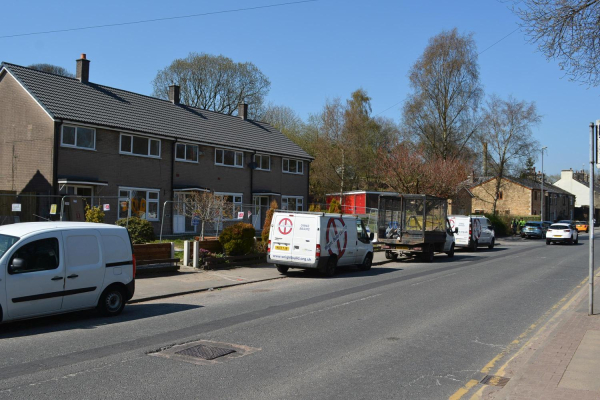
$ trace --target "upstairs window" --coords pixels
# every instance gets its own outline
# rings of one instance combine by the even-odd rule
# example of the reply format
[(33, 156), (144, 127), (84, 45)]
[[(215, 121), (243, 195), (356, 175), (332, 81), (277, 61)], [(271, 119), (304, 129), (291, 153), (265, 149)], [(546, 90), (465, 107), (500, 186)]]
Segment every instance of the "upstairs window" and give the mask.
[(283, 165), (282, 170), (286, 173), (299, 174), (303, 174), (303, 161), (299, 160), (289, 159), (285, 159), (285, 157), (282, 161)]
[(257, 166), (256, 168), (257, 170), (261, 170), (270, 171), (270, 156), (268, 155), (263, 155), (258, 154), (254, 155), (254, 162), (255, 162)]
[(218, 165), (237, 167), (239, 168), (243, 167), (243, 152), (221, 149), (215, 149), (215, 164)]
[(91, 128), (63, 125), (62, 128), (61, 142), (61, 146), (66, 147), (71, 147), (85, 149), (95, 150), (95, 129)]
[(198, 163), (198, 154), (199, 154), (197, 145), (190, 144), (176, 143), (176, 160), (181, 161), (191, 162)]
[(139, 156), (159, 158), (161, 150), (161, 140), (144, 137), (124, 134), (121, 134), (120, 141), (120, 153)]

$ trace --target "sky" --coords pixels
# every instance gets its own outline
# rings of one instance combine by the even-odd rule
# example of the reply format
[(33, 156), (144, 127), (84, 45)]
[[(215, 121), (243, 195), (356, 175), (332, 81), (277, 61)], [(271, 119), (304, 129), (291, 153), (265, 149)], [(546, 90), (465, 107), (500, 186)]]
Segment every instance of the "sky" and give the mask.
[[(158, 72), (177, 58), (182, 58), (193, 52), (227, 56), (237, 62), (252, 62), (271, 80), (271, 89), (266, 101), (291, 108), (304, 120), (321, 110), (327, 99), (348, 99), (353, 91), (362, 87), (371, 98), (373, 114), (388, 117), (400, 123), (402, 103), (410, 92), (408, 72), (427, 45), (430, 38), (445, 30), (456, 28), (462, 34), (472, 33), (479, 53), (480, 79), (486, 95), (494, 94), (535, 103), (543, 121), (533, 129), (535, 138), (548, 149), (544, 156), (544, 173), (559, 174), (562, 169), (589, 169), (589, 123), (600, 118), (600, 88), (590, 88), (569, 80), (560, 69), (557, 61), (548, 61), (518, 28), (518, 19), (508, 8), (510, 4), (501, 0), (369, 0), (317, 0), (291, 4), (295, 0), (143, 1), (139, 0), (90, 2), (65, 0), (58, 2), (31, 0), (5, 2), (0, 19), (0, 61), (26, 66), (36, 63), (53, 63), (75, 73), (75, 61), (84, 52), (90, 61), (90, 81), (100, 84), (148, 95), (152, 94), (152, 81)], [(193, 17), (81, 30), (18, 36), (24, 34), (165, 18), (203, 14)], [(535, 167), (541, 171), (541, 156)]]

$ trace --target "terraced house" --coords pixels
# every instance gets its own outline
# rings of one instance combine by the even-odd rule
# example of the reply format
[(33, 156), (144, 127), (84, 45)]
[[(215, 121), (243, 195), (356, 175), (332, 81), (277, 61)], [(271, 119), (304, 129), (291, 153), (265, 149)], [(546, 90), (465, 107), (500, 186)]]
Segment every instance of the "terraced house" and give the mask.
[[(90, 82), (90, 61), (83, 55), (77, 62), (76, 79), (60, 76), (6, 63), (0, 65), (0, 191), (17, 194), (26, 193), (114, 198), (113, 206), (106, 212), (106, 222), (110, 223), (133, 213), (152, 222), (157, 231), (165, 212), (164, 233), (194, 232), (195, 228), (183, 214), (166, 202), (182, 198), (194, 191), (210, 191), (227, 199), (237, 211), (242, 204), (255, 204), (256, 209), (251, 220), (258, 229), (262, 228), (264, 209), (275, 199), (281, 208), (303, 210), (307, 208), (310, 155), (269, 124), (247, 119), (248, 105), (240, 104), (238, 116), (231, 116), (187, 106), (179, 103), (179, 86), (170, 86), (170, 100), (164, 100)], [(36, 212), (48, 218), (49, 206), (38, 204)], [(123, 206), (123, 200), (130, 199), (131, 206)]]

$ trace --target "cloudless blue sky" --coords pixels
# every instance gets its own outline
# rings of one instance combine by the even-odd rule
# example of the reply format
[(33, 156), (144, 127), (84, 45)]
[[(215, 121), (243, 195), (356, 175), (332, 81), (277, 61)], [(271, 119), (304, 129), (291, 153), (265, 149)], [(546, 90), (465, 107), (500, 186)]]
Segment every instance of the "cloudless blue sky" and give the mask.
[[(460, 33), (473, 33), (478, 50), (481, 79), (486, 95), (494, 93), (504, 98), (511, 95), (517, 99), (535, 102), (543, 120), (534, 130), (535, 137), (549, 149), (543, 160), (546, 174), (559, 173), (561, 169), (589, 169), (589, 122), (600, 119), (600, 88), (588, 88), (567, 79), (555, 61), (548, 62), (519, 30), (496, 44), (501, 39), (516, 29), (518, 20), (508, 8), (508, 3), (496, 0), (424, 0), (420, 1), (390, 0), (319, 0), (308, 3), (132, 25), (18, 37), (0, 38), (0, 60), (25, 66), (35, 63), (51, 63), (75, 72), (75, 60), (84, 52), (90, 61), (90, 81), (148, 95), (152, 93), (151, 82), (159, 70), (192, 52), (226, 55), (238, 62), (253, 62), (271, 81), (271, 90), (266, 102), (292, 107), (303, 119), (320, 111), (326, 99), (338, 98), (347, 99), (352, 91), (362, 87), (372, 99), (373, 112), (400, 121), (401, 103), (409, 92), (407, 72), (423, 51), (431, 37), (456, 27)], [(56, 2), (32, 0), (5, 2), (0, 19), (0, 36), (223, 11), (283, 3), (287, 0), (156, 1), (146, 0), (87, 2), (67, 0)], [(540, 157), (536, 168), (541, 169)]]

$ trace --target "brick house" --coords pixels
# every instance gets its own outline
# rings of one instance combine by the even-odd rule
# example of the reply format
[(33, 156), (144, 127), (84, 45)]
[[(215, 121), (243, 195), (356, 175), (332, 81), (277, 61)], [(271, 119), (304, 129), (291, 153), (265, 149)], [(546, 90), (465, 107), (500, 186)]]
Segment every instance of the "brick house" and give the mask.
[[(541, 215), (541, 182), (526, 178), (504, 177), (502, 181), (496, 209), (499, 215), (511, 215), (518, 216)], [(543, 220), (555, 221), (561, 219), (573, 219), (575, 196), (568, 192), (548, 183), (544, 183), (545, 204)], [(488, 178), (471, 187), (470, 191), (474, 196), (472, 200), (472, 213), (492, 213), (496, 178)]]
[[(584, 171), (575, 171), (571, 170), (561, 170), (561, 179), (554, 183), (554, 185), (576, 196), (574, 219), (588, 220), (590, 204), (589, 200), (590, 188), (590, 181), (588, 172)], [(594, 186), (594, 201), (595, 207), (594, 218), (598, 221), (600, 221), (600, 208), (597, 206), (600, 205), (600, 186), (596, 183)]]
[[(265, 209), (273, 199), (283, 208), (305, 211), (308, 198), (310, 155), (269, 124), (247, 119), (247, 105), (241, 103), (237, 117), (186, 106), (179, 103), (179, 86), (171, 86), (169, 101), (89, 82), (89, 62), (84, 55), (77, 62), (77, 78), (68, 78), (7, 63), (0, 64), (0, 191), (54, 195), (102, 196), (115, 198), (114, 205), (105, 213), (108, 224), (133, 213), (152, 222), (157, 231), (160, 227), (165, 208), (164, 233), (194, 232), (195, 228), (190, 221), (167, 202), (183, 198), (192, 191), (211, 191), (232, 203), (233, 211), (241, 209), (243, 203), (257, 206), (251, 221), (261, 230)], [(48, 217), (49, 207), (37, 211)], [(127, 198), (131, 198), (131, 208), (124, 203)]]

